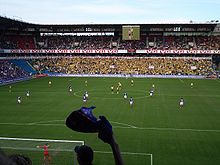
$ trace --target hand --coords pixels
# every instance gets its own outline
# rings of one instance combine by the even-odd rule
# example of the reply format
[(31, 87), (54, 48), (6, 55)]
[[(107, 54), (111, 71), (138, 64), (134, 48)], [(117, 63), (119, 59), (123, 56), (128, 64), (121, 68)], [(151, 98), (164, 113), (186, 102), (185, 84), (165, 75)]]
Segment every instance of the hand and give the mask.
[(107, 119), (103, 116), (99, 116), (98, 127), (99, 130), (98, 137), (100, 139), (106, 143), (110, 144), (112, 142), (113, 136), (112, 126)]

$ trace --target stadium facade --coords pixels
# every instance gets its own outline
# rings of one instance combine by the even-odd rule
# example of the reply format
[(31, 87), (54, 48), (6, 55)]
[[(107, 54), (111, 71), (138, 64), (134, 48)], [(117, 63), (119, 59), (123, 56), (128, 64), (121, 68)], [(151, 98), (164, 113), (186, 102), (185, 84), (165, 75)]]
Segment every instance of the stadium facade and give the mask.
[[(217, 78), (219, 74), (220, 62), (220, 25), (218, 22), (178, 24), (82, 24), (60, 25), (54, 25), (36, 24), (24, 22), (3, 17), (0, 17), (0, 56), (1, 60), (7, 60), (15, 65), (20, 67), (30, 74), (42, 73), (57, 73), (67, 75), (76, 75), (80, 74), (87, 75), (93, 74), (100, 75), (109, 75), (113, 74), (122, 75), (143, 75), (147, 76), (152, 75), (171, 75), (212, 77)], [(203, 65), (210, 65), (207, 70), (208, 74), (204, 74), (204, 70), (196, 73), (189, 71), (185, 72), (181, 71), (175, 72), (176, 71), (159, 72), (145, 71), (139, 68), (128, 70), (122, 70), (112, 71), (120, 65), (124, 63), (115, 64), (115, 61), (111, 61), (106, 72), (100, 71), (82, 71), (64, 70), (63, 69), (50, 71), (43, 69), (38, 70), (39, 60), (37, 63), (28, 61), (28, 64), (22, 64), (15, 59), (32, 59), (59, 58), (63, 58), (84, 57), (101, 58), (105, 59), (109, 57), (116, 58), (124, 57), (124, 59), (131, 58), (148, 58), (159, 59), (163, 58), (170, 59), (181, 59), (178, 63), (182, 63), (182, 59), (198, 60), (196, 61), (183, 61), (186, 63), (190, 62), (187, 66), (193, 71), (205, 66), (196, 65), (197, 62)], [(148, 63), (145, 70), (155, 70), (160, 65), (160, 61), (155, 64), (149, 60), (143, 61), (137, 65), (142, 65), (141, 63)], [(34, 69), (31, 71), (25, 70), (25, 65), (29, 65)], [(55, 61), (57, 62), (66, 63), (71, 66), (74, 60), (70, 63), (66, 61)], [(168, 63), (172, 63), (174, 61), (165, 61)], [(106, 64), (106, 60), (100, 62)], [(199, 61), (200, 59), (205, 61)], [(91, 65), (89, 62), (87, 65)]]

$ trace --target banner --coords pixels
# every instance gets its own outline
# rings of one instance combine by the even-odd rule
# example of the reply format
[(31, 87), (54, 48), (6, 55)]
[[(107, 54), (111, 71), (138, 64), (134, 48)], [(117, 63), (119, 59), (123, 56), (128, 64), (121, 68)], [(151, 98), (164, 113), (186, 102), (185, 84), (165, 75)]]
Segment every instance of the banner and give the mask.
[[(53, 49), (55, 50), (47, 49), (4, 49), (4, 53), (25, 53), (29, 54), (40, 53), (49, 53), (47, 54), (54, 53), (60, 54), (62, 53), (71, 54), (69, 53), (76, 54), (80, 53), (88, 54), (86, 53), (91, 54), (89, 53), (98, 54), (113, 54), (120, 53), (120, 52), (120, 50), (112, 49), (102, 49), (86, 50), (77, 50), (61, 49)], [(126, 53), (123, 51), (121, 51), (122, 53)]]
[(10, 53), (17, 54), (59, 54), (117, 54), (124, 53), (122, 54), (130, 53), (149, 54), (220, 54), (220, 50), (138, 50), (132, 49), (126, 50), (108, 49), (101, 49), (85, 50), (79, 49), (75, 50), (65, 49), (0, 49), (0, 53), (5, 53), (12, 54)]
[(136, 50), (136, 53), (154, 54), (220, 54), (220, 50)]

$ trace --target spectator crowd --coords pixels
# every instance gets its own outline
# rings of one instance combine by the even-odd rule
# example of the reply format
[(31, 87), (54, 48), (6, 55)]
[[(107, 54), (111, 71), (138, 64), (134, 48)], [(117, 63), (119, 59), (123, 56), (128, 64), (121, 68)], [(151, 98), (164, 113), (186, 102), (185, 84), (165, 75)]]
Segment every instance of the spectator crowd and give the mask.
[(91, 49), (117, 49), (121, 50), (125, 49), (127, 50), (146, 49), (175, 50), (220, 50), (220, 36), (141, 36), (140, 40), (134, 41), (127, 41), (123, 40), (119, 37), (111, 36), (62, 36), (56, 35), (58, 36), (43, 36), (39, 37), (31, 36), (7, 36), (1, 37), (0, 42), (0, 49), (82, 49), (86, 50)]
[(141, 75), (139, 74), (158, 75), (201, 75), (206, 76), (215, 74), (215, 71), (213, 70), (212, 63), (211, 59), (203, 58), (178, 58), (172, 57), (168, 58), (168, 57), (153, 58), (133, 57), (134, 58), (126, 57), (74, 57), (70, 58), (64, 58), (42, 59), (36, 59), (32, 61), (34, 68), (40, 72), (46, 71), (55, 73), (76, 74), (134, 74)]
[(30, 76), (29, 75), (28, 73), (23, 70), (19, 67), (15, 65), (8, 60), (0, 60), (0, 82), (2, 82), (10, 80), (15, 80), (19, 78), (26, 77)]

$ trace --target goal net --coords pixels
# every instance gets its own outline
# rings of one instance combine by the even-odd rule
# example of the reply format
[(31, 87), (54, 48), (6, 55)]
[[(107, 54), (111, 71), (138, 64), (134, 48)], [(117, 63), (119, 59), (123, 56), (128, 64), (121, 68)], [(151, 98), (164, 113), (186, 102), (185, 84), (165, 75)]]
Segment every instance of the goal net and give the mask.
[(40, 164), (45, 164), (44, 157), (44, 150), (41, 148), (36, 147), (38, 146), (42, 146), (46, 144), (50, 145), (48, 149), (49, 153), (50, 157), (51, 157), (50, 164), (54, 165), (67, 164), (77, 164), (76, 157), (76, 155), (74, 151), (75, 146), (80, 145), (84, 145), (84, 141), (61, 140), (44, 139), (40, 139), (20, 138), (16, 138), (0, 137), (0, 148), (8, 155), (16, 154), (20, 154), (24, 155), (28, 157), (32, 160), (33, 164), (42, 165)]

